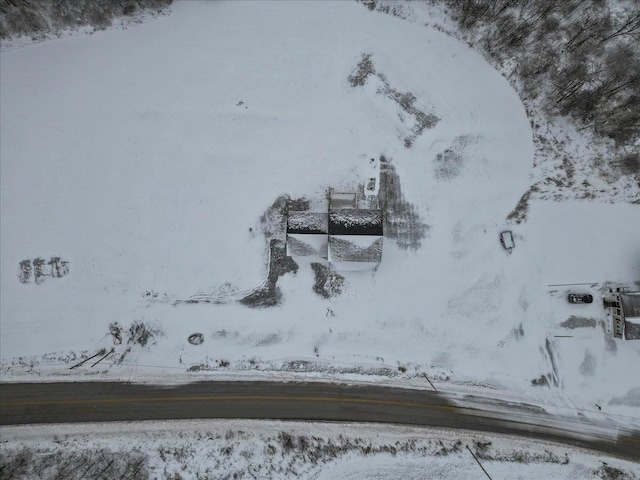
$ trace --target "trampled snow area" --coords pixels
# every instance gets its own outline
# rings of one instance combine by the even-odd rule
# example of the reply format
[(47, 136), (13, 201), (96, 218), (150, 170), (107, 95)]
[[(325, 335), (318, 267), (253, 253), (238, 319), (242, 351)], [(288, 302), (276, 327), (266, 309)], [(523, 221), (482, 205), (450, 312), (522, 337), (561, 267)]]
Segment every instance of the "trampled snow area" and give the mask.
[[(177, 2), (171, 14), (139, 27), (50, 41), (1, 54), (0, 89), (1, 232), (1, 351), (3, 380), (117, 378), (135, 381), (174, 381), (247, 375), (304, 376), (422, 385), (425, 372), (441, 390), (476, 392), (599, 413), (624, 416), (625, 422), (639, 423), (640, 415), (640, 341), (611, 340), (601, 296), (611, 285), (638, 288), (640, 277), (640, 205), (592, 202), (533, 202), (526, 223), (508, 226), (504, 221), (531, 183), (533, 151), (531, 127), (514, 90), (481, 56), (447, 34), (345, 2), (254, 2)], [(265, 281), (269, 256), (260, 218), (281, 194), (321, 201), (328, 188), (351, 184), (370, 158), (384, 156), (399, 178), (403, 199), (423, 225), (424, 237), (412, 248), (385, 237), (381, 264), (374, 273), (346, 273), (342, 294), (326, 300), (313, 291), (314, 275), (309, 263), (278, 279), (283, 302), (271, 308), (250, 308), (235, 301)], [(21, 260), (58, 256), (68, 263), (68, 275), (20, 284), (18, 273)], [(135, 321), (161, 330), (146, 346), (128, 342), (127, 329)], [(367, 54), (376, 70), (360, 87), (347, 80)], [(115, 352), (94, 368), (91, 361), (71, 371), (69, 367), (104, 348)], [(571, 290), (595, 295), (592, 305), (569, 305), (565, 298)], [(511, 228), (516, 246), (511, 255), (500, 247), (499, 233)], [(122, 327), (124, 342), (116, 346), (108, 329), (114, 321)], [(186, 340), (193, 333), (203, 333), (204, 343), (194, 346)], [(197, 304), (183, 302), (195, 297), (216, 300)], [(547, 385), (531, 385), (542, 376)]]
[(66, 478), (75, 478), (82, 471), (91, 478), (217, 478), (221, 479), (256, 478), (332, 480), (381, 479), (452, 479), (485, 478), (482, 468), (494, 479), (515, 478), (523, 480), (558, 479), (635, 479), (636, 464), (606, 457), (579, 449), (546, 442), (533, 442), (509, 436), (488, 436), (460, 431), (363, 424), (327, 424), (265, 421), (200, 421), (142, 422), (135, 424), (103, 424), (3, 427), (3, 448), (5, 472), (35, 478), (54, 478), (58, 472), (68, 472)]

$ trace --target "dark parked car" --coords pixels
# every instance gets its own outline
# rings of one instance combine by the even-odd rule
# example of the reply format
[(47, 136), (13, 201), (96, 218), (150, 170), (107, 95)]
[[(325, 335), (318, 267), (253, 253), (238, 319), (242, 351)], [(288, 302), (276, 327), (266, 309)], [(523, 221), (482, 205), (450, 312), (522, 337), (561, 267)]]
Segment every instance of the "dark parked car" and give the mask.
[(568, 298), (569, 303), (579, 304), (586, 303), (592, 303), (593, 301), (593, 296), (589, 294), (570, 294), (569, 293)]

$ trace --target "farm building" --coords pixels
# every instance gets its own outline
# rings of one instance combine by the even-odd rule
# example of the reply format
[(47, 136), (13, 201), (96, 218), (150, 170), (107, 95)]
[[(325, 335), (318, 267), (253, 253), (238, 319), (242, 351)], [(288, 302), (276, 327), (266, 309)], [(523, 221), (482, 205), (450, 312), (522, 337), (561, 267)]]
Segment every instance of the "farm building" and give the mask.
[(608, 303), (610, 306), (613, 325), (613, 336), (619, 338), (623, 338), (627, 340), (636, 339), (640, 339), (640, 292), (621, 292), (612, 292), (612, 296)]
[(317, 213), (305, 211), (290, 211), (287, 220), (286, 246), (287, 256), (295, 257), (306, 256), (316, 256), (326, 260), (328, 256), (328, 215), (325, 213)]
[(383, 231), (382, 210), (358, 208), (358, 197), (356, 193), (345, 193), (331, 192), (327, 212), (290, 211), (287, 219), (286, 246), (288, 257), (319, 257), (327, 261), (332, 268), (345, 271), (369, 270), (374, 268), (380, 263), (382, 256)]
[(383, 233), (382, 212), (378, 210), (343, 208), (341, 209), (331, 209), (329, 213), (329, 233), (328, 258), (330, 265), (339, 270), (365, 270), (374, 268), (380, 263), (382, 255), (382, 238)]

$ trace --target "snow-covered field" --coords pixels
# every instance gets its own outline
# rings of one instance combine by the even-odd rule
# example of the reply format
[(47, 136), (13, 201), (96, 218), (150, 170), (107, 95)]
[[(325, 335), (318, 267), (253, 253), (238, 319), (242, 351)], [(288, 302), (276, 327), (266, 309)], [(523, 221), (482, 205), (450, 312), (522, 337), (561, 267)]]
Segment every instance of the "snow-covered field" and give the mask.
[[(533, 201), (525, 222), (508, 226), (505, 219), (544, 167), (533, 167), (534, 148), (530, 123), (515, 91), (483, 58), (461, 42), (437, 30), (345, 2), (176, 2), (170, 14), (138, 27), (48, 41), (0, 54), (1, 267), (0, 346), (2, 381), (104, 378), (160, 382), (223, 377), (320, 378), (423, 386), (425, 372), (442, 391), (478, 392), (576, 411), (618, 415), (622, 422), (640, 423), (640, 341), (611, 341), (600, 296), (610, 285), (637, 288), (640, 277), (640, 205), (612, 202), (639, 197), (639, 186), (627, 181), (625, 196), (592, 174), (601, 191), (592, 201)], [(267, 274), (268, 244), (260, 218), (280, 195), (320, 201), (328, 188), (350, 185), (369, 160), (384, 155), (398, 176), (404, 201), (417, 215), (425, 234), (415, 249), (385, 237), (382, 262), (375, 273), (347, 273), (342, 294), (326, 300), (313, 291), (313, 271), (307, 263), (280, 278), (281, 305), (252, 309), (233, 300), (261, 284)], [(68, 263), (68, 275), (20, 284), (18, 273), (21, 260), (58, 256)], [(128, 342), (127, 328), (139, 321), (159, 331), (146, 346)], [(364, 55), (369, 55), (376, 72), (360, 87), (347, 81)], [(569, 290), (594, 294), (592, 305), (569, 305), (565, 299)], [(497, 239), (504, 228), (513, 230), (516, 247), (510, 256)], [(71, 366), (103, 349), (115, 352), (95, 367), (92, 360), (71, 371)], [(174, 303), (195, 296), (221, 299), (219, 304)], [(115, 346), (108, 326), (118, 321), (125, 341)], [(420, 113), (438, 121), (417, 133)], [(584, 326), (572, 329), (560, 325), (574, 315)], [(186, 340), (193, 333), (203, 333), (204, 343), (194, 346)], [(342, 462), (343, 477), (361, 467), (354, 463)], [(447, 150), (453, 161), (445, 169), (437, 156)], [(407, 109), (397, 99), (415, 97)], [(531, 385), (544, 374), (547, 386)]]
[(6, 473), (26, 473), (30, 479), (52, 478), (59, 473), (66, 478), (82, 478), (82, 471), (92, 478), (214, 478), (218, 479), (259, 478), (330, 480), (380, 479), (443, 479), (486, 478), (481, 467), (494, 479), (609, 479), (636, 480), (637, 465), (630, 462), (612, 459), (579, 449), (546, 442), (534, 442), (507, 436), (489, 436), (438, 429), (426, 430), (417, 428), (384, 425), (348, 424), (344, 425), (263, 421), (209, 421), (143, 422), (134, 426), (119, 424), (9, 427), (3, 430), (3, 438), (12, 443), (4, 449)]

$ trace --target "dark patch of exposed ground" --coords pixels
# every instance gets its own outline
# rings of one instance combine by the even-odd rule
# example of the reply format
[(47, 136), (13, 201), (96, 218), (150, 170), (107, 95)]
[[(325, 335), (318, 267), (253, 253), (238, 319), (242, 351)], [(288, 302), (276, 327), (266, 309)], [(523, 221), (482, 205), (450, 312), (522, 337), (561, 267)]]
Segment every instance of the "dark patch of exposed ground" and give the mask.
[(633, 480), (637, 477), (631, 473), (633, 472), (629, 473), (615, 467), (609, 465), (603, 462), (603, 463), (598, 469), (591, 472), (603, 480)]
[(409, 149), (419, 135), (426, 129), (433, 128), (441, 119), (434, 114), (425, 112), (415, 106), (417, 98), (412, 92), (402, 92), (391, 86), (384, 74), (375, 71), (375, 67), (370, 54), (364, 53), (361, 57), (360, 61), (349, 76), (348, 81), (352, 87), (364, 86), (370, 76), (376, 76), (381, 83), (377, 93), (382, 94), (394, 102), (406, 113), (414, 118), (414, 123), (408, 134), (404, 139), (404, 146)]
[(153, 345), (157, 344), (157, 337), (165, 337), (165, 334), (159, 326), (151, 323), (147, 323), (137, 320), (133, 321), (128, 330), (128, 344), (139, 344), (140, 346)]
[(416, 250), (421, 247), (422, 241), (427, 235), (429, 227), (422, 219), (413, 205), (405, 200), (402, 193), (400, 178), (390, 160), (381, 155), (380, 160), (380, 193), (384, 224), (384, 236), (395, 240), (400, 248)]
[(469, 158), (469, 154), (468, 147), (477, 144), (479, 136), (475, 135), (461, 135), (454, 138), (450, 145), (444, 151), (437, 153), (434, 163), (434, 179), (441, 181), (450, 181), (459, 176), (462, 172)]
[(577, 328), (583, 328), (590, 327), (592, 328), (596, 326), (596, 319), (592, 318), (574, 316), (572, 315), (566, 320), (560, 324), (560, 327), (572, 329)]
[(459, 175), (465, 159), (457, 152), (449, 148), (437, 154), (434, 164), (434, 177), (439, 180), (451, 180)]
[(317, 263), (311, 263), (311, 266), (314, 272), (314, 282), (313, 291), (322, 297), (328, 299), (340, 295), (345, 283), (345, 278), (334, 271), (332, 271), (328, 266)]
[(364, 86), (367, 81), (369, 76), (375, 75), (375, 68), (372, 60), (371, 59), (371, 54), (363, 53), (360, 61), (350, 75), (349, 74), (348, 80), (352, 88), (353, 87)]
[(402, 110), (410, 115), (414, 118), (415, 122), (408, 135), (404, 138), (404, 146), (409, 149), (419, 135), (426, 129), (432, 128), (441, 120), (434, 114), (425, 112), (417, 108), (415, 105), (417, 98), (412, 92), (401, 92), (390, 86), (385, 76), (378, 74), (378, 78), (382, 81), (383, 86), (378, 90), (388, 98), (394, 101)]
[(240, 303), (253, 308), (264, 308), (278, 305), (282, 299), (282, 294), (280, 290), (277, 286), (268, 283), (255, 289), (248, 295), (240, 300)]
[(593, 375), (596, 367), (596, 358), (590, 350), (586, 350), (584, 358), (582, 362), (579, 367), (579, 372), (583, 375)]
[(270, 249), (269, 270), (266, 281), (262, 285), (251, 292), (251, 293), (238, 301), (243, 304), (250, 307), (270, 307), (279, 304), (282, 298), (281, 290), (277, 287), (277, 282), (280, 277), (287, 273), (296, 273), (299, 267), (292, 258), (286, 256), (286, 251), (285, 244), (282, 240), (272, 239), (270, 243)]
[(515, 208), (506, 216), (507, 223), (512, 221), (519, 224), (526, 220), (527, 218), (529, 207), (529, 203), (532, 194), (539, 191), (539, 189), (536, 185), (532, 185), (522, 196), (518, 202)]

